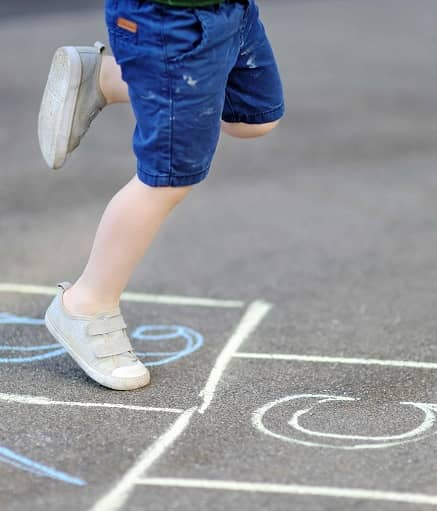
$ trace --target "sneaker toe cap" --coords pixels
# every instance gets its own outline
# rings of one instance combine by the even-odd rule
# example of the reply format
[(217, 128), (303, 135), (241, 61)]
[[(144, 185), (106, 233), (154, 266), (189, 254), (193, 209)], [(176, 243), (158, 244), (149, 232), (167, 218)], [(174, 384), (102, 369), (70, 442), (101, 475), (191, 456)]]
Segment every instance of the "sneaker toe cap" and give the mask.
[(112, 376), (118, 378), (124, 378), (128, 379), (133, 378), (143, 378), (148, 381), (149, 379), (149, 372), (145, 366), (139, 361), (135, 364), (116, 368), (112, 372)]

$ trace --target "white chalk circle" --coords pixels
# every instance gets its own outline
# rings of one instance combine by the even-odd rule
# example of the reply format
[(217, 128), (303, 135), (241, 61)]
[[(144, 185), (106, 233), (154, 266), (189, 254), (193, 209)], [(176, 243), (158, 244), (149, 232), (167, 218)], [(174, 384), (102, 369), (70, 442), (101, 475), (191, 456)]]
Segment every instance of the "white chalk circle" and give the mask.
[[(422, 418), (421, 422), (412, 429), (398, 434), (392, 435), (371, 436), (333, 433), (317, 431), (304, 427), (301, 423), (304, 416), (308, 414), (315, 415), (321, 404), (329, 402), (360, 402), (359, 398), (321, 394), (302, 394), (289, 396), (268, 403), (254, 412), (252, 418), (252, 425), (261, 432), (265, 434), (286, 442), (299, 444), (312, 447), (321, 447), (350, 450), (386, 448), (420, 440), (437, 433), (436, 404), (405, 402), (397, 403), (402, 407), (413, 407), (421, 412)], [(282, 432), (274, 431), (271, 426), (267, 427), (265, 423), (268, 417), (274, 416), (275, 412), (277, 417), (287, 417), (287, 433), (283, 432), (283, 419), (278, 428)], [(270, 419), (269, 424), (274, 422)]]

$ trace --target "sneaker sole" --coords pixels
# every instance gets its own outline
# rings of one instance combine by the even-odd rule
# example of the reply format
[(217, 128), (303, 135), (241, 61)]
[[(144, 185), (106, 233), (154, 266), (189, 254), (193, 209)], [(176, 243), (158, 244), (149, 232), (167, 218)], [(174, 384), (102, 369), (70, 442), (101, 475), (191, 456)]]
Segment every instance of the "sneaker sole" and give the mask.
[(150, 381), (150, 377), (147, 373), (144, 377), (124, 378), (118, 378), (101, 374), (91, 366), (81, 357), (77, 354), (68, 342), (64, 335), (60, 333), (58, 329), (52, 324), (46, 311), (45, 318), (45, 325), (54, 338), (64, 347), (69, 354), (88, 376), (103, 386), (116, 390), (134, 390), (148, 385)]
[(38, 135), (40, 148), (43, 156), (49, 167), (55, 169), (62, 167), (66, 160), (77, 98), (82, 76), (82, 65), (79, 53), (74, 47), (60, 47), (54, 54), (42, 100), (38, 118)]

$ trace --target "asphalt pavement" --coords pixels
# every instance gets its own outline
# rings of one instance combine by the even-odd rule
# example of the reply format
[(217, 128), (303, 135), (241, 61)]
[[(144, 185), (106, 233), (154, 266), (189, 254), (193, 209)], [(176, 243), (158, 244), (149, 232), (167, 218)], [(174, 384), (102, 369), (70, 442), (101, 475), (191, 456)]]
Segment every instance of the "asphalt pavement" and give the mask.
[(106, 40), (103, 13), (92, 4), (69, 7), (42, 2), (40, 11), (28, 3), (21, 13), (0, 4), (1, 77), (0, 82), (0, 411), (0, 509), (6, 511), (70, 510), (111, 511), (199, 510), (388, 511), (426, 510), (437, 506), (436, 460), (433, 454), (437, 443), (437, 58), (436, 3), (432, 0), (341, 0), (263, 1), (259, 5), (281, 66), (288, 111), (279, 128), (263, 139), (243, 141), (223, 136), (210, 175), (173, 212), (131, 280), (122, 307), (135, 348), (152, 372), (150, 387), (125, 393), (107, 390), (88, 379), (46, 332), (42, 319), (57, 282), (76, 279), (85, 264), (100, 216), (110, 198), (136, 171), (130, 146), (133, 118), (128, 105), (111, 106), (99, 115), (80, 147), (60, 172), (47, 169), (40, 155), (36, 135), (36, 117), (52, 53), (57, 46)]
[(104, 0), (76, 0), (73, 2), (54, 0), (22, 0), (18, 3), (5, 0), (0, 0), (0, 20), (4, 21), (9, 18), (21, 18), (24, 16), (36, 17), (54, 14), (77, 12), (91, 10), (95, 10), (104, 6)]

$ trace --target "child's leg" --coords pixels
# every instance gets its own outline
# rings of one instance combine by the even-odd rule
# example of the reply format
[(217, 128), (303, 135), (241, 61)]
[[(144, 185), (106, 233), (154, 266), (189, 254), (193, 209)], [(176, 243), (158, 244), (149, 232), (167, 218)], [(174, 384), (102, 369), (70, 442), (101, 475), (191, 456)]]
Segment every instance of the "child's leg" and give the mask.
[(102, 62), (100, 70), (100, 88), (108, 104), (124, 102), (129, 102), (128, 87), (126, 83), (122, 80), (121, 69), (119, 65), (116, 62), (113, 56), (104, 55), (102, 58)]
[(147, 385), (150, 380), (149, 372), (136, 355), (127, 333), (127, 327), (118, 304), (120, 296), (133, 270), (143, 255), (160, 226), (172, 209), (190, 190), (192, 186), (168, 187), (152, 187), (142, 182), (136, 176), (115, 195), (106, 208), (99, 226), (88, 262), (81, 276), (73, 286), (68, 282), (59, 283), (57, 292), (45, 314), (45, 324), (50, 332), (89, 376), (104, 386), (118, 390), (136, 389)]
[[(136, 356), (127, 334), (127, 327), (118, 306), (120, 296), (130, 277), (167, 215), (192, 187), (206, 178), (218, 142), (228, 76), (238, 56), (245, 10), (242, 4), (224, 2), (221, 6), (195, 10), (184, 10), (164, 7), (154, 2), (133, 2), (129, 0), (108, 1), (106, 13), (111, 43), (116, 60), (121, 66), (123, 79), (129, 84), (129, 96), (113, 59), (101, 57), (101, 44), (91, 48), (62, 47), (55, 53), (42, 103), (39, 127), (40, 141), (46, 161), (54, 168), (59, 168), (78, 144), (98, 111), (109, 102), (130, 101), (137, 121), (133, 139), (133, 146), (137, 161), (137, 175), (113, 197), (103, 214), (87, 264), (82, 274), (73, 286), (68, 282), (58, 283), (59, 290), (46, 312), (45, 321), (47, 328), (91, 378), (108, 387), (116, 389), (134, 389), (148, 384), (150, 374)], [(131, 19), (130, 30), (120, 22), (125, 16)], [(63, 131), (53, 119), (62, 121)]]
[(182, 200), (192, 187), (151, 187), (141, 182), (136, 176), (115, 195), (108, 205), (100, 222), (88, 262), (82, 274), (75, 284), (64, 293), (64, 304), (69, 311), (78, 314), (92, 314), (113, 308), (118, 305), (120, 295), (125, 287), (132, 272), (143, 256), (162, 223), (177, 203)]

